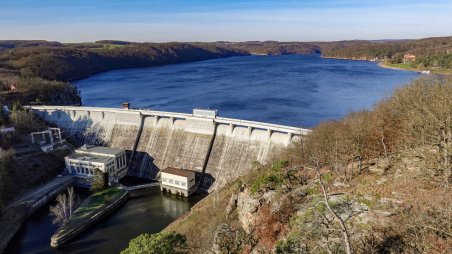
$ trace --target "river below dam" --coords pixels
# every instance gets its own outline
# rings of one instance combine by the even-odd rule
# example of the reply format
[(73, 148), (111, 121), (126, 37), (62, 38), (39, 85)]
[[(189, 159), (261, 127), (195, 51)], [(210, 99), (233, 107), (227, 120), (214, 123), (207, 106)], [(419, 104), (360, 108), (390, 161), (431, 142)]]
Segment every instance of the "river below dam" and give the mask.
[(285, 55), (281, 56), (243, 56), (156, 67), (117, 70), (99, 74), (73, 82), (81, 92), (83, 106), (120, 107), (122, 102), (129, 101), (133, 107), (184, 113), (191, 113), (192, 108), (205, 108), (218, 109), (220, 116), (294, 126), (311, 127), (323, 120), (340, 118), (351, 111), (371, 108), (375, 103), (391, 93), (396, 88), (418, 77), (420, 73), (380, 68), (376, 62), (321, 58), (319, 55)]
[(12, 240), (4, 253), (28, 253), (33, 254), (56, 253), (118, 253), (127, 247), (130, 240), (135, 237), (143, 233), (154, 233), (159, 232), (169, 224), (187, 211), (203, 197), (202, 195), (196, 195), (186, 199), (163, 194), (158, 187), (156, 187), (132, 191), (130, 198), (126, 204), (91, 228), (61, 248), (57, 249), (50, 248), (50, 238), (58, 227), (52, 224), (52, 219), (49, 215), (49, 204), (43, 207), (34, 214), (30, 218), (19, 232)]

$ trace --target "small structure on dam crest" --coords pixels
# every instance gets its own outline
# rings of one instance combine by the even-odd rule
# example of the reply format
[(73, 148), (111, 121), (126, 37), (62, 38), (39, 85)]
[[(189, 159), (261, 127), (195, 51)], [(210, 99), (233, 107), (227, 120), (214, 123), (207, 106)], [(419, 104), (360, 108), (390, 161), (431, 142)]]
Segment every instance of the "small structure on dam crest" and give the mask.
[(187, 197), (194, 193), (196, 190), (195, 172), (190, 170), (174, 168), (172, 167), (168, 167), (161, 172), (161, 191), (166, 191), (170, 193), (182, 196)]

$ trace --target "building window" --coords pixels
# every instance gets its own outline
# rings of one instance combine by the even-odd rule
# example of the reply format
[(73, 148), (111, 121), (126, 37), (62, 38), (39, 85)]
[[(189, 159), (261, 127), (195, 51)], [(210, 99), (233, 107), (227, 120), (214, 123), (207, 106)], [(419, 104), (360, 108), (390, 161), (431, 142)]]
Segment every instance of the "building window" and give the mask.
[(186, 182), (182, 182), (181, 185), (185, 187), (186, 186)]
[(171, 183), (172, 185), (173, 181), (172, 179), (171, 179), (169, 179), (169, 183)]
[(180, 181), (175, 181), (176, 186), (177, 185), (180, 185)]
[(167, 179), (166, 178), (162, 178), (162, 182), (167, 182)]

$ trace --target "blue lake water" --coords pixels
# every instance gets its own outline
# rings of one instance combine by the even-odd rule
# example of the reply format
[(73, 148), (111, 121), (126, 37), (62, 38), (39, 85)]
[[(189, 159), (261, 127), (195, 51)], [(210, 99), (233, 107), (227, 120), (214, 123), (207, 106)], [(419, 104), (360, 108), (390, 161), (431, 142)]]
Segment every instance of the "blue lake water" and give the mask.
[(331, 59), (322, 58), (317, 55), (285, 55), (283, 56), (246, 56), (217, 59), (205, 61), (156, 67), (117, 70), (99, 74), (74, 82), (81, 92), (82, 103), (86, 106), (120, 107), (122, 102), (127, 101), (135, 108), (149, 108), (157, 110), (191, 113), (193, 108), (207, 108), (218, 109), (221, 116), (280, 124), (292, 126), (311, 127), (323, 120), (340, 118), (351, 111), (371, 108), (376, 102), (389, 95), (397, 87), (407, 83), (420, 75), (416, 72), (402, 71), (381, 68), (374, 62)]

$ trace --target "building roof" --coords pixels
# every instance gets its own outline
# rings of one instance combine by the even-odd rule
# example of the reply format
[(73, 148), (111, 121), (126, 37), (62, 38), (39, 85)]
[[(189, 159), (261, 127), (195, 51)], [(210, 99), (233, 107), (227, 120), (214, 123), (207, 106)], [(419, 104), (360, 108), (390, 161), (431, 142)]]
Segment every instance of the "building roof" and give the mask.
[(125, 150), (116, 148), (108, 147), (97, 146), (87, 145), (86, 144), (76, 150), (76, 152), (83, 153), (91, 153), (109, 155), (116, 155), (123, 152)]
[(162, 169), (162, 173), (166, 173), (180, 176), (185, 177), (187, 177), (195, 173), (195, 172), (190, 170), (184, 169), (175, 168), (171, 167), (168, 167), (163, 170)]
[(90, 155), (76, 152), (67, 156), (68, 159), (72, 159), (82, 161), (90, 162), (103, 163), (107, 163), (108, 161), (113, 159), (114, 158), (109, 156), (95, 155)]

